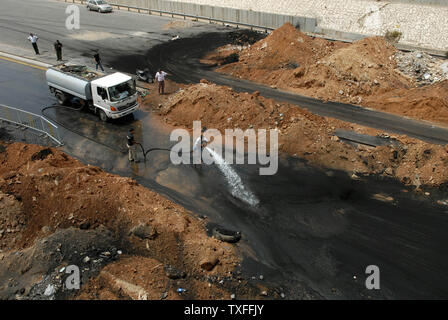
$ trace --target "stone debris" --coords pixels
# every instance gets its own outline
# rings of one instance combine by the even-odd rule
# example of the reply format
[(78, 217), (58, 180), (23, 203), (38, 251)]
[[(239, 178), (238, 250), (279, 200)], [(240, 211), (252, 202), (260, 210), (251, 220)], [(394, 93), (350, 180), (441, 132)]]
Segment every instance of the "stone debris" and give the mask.
[(394, 56), (399, 70), (406, 75), (414, 79), (418, 84), (423, 85), (430, 84), (448, 79), (448, 62), (443, 59), (434, 57), (426, 53), (418, 51), (408, 52), (403, 52), (399, 51)]

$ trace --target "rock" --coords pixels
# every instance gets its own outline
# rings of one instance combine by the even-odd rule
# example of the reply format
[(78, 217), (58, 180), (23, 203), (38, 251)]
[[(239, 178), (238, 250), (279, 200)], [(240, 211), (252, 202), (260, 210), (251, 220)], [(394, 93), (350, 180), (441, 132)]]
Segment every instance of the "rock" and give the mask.
[(90, 260), (91, 259), (87, 256), (85, 257), (84, 257), (83, 261), (84, 263), (88, 263)]
[(342, 95), (344, 94), (344, 91), (343, 90), (339, 90), (339, 94)]
[(283, 293), (280, 294), (281, 298), (285, 298), (285, 294)]
[(184, 278), (186, 277), (186, 273), (171, 266), (166, 266), (165, 268), (165, 272), (167, 277), (174, 280)]
[(267, 296), (268, 295), (267, 291), (262, 291), (260, 294), (263, 296)]
[(44, 293), (45, 296), (51, 296), (55, 293), (55, 289), (53, 285), (49, 284), (45, 290)]
[(131, 229), (130, 233), (140, 238), (141, 239), (147, 239), (152, 240), (156, 238), (157, 236), (157, 232), (155, 228), (147, 224), (141, 224)]
[(260, 280), (263, 280), (264, 278), (263, 274), (262, 276), (261, 274), (259, 277)]
[(218, 255), (212, 254), (211, 255), (207, 257), (202, 259), (200, 262), (200, 267), (205, 270), (208, 271), (209, 271), (213, 270), (215, 266), (219, 263), (219, 260), (217, 256)]
[(39, 160), (43, 160), (53, 153), (50, 148), (46, 148), (32, 155), (31, 160), (34, 161)]
[(231, 294), (230, 298), (233, 300), (235, 300), (236, 296), (235, 294)]
[(385, 169), (384, 173), (388, 175), (393, 175), (393, 169), (390, 167), (389, 167)]
[(339, 141), (339, 137), (335, 135), (334, 134), (331, 138), (330, 137), (331, 141)]
[(89, 221), (85, 221), (87, 222), (83, 222), (80, 226), (81, 231), (82, 230), (86, 230), (90, 228), (90, 223)]

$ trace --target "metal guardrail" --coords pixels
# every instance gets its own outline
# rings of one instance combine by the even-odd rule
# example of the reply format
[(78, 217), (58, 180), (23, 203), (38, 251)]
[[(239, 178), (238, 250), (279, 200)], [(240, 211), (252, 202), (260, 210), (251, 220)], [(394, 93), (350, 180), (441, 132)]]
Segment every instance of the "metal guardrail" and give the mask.
[(59, 145), (63, 145), (62, 141), (61, 141), (58, 127), (47, 119), (43, 117), (26, 111), (0, 104), (0, 121), (6, 121), (4, 122), (15, 124), (22, 127), (33, 130), (41, 134), (46, 136), (51, 139)]
[[(276, 29), (270, 27), (251, 24), (240, 22), (219, 19), (215, 18), (196, 15), (188, 14), (177, 12), (167, 11), (155, 9), (137, 7), (120, 4), (109, 2), (110, 5), (116, 7), (120, 10), (120, 7), (125, 8), (129, 11), (131, 10), (137, 10), (138, 13), (141, 13), (141, 11), (149, 13), (147, 14), (152, 14), (152, 12), (158, 13), (161, 17), (163, 13), (164, 14), (171, 15), (171, 17), (178, 16), (185, 18), (183, 19), (190, 18), (199, 20), (208, 20), (210, 24), (213, 20), (213, 22), (217, 22), (225, 24), (234, 25), (238, 28), (240, 26), (248, 27), (252, 29), (255, 28), (267, 31)], [(66, 2), (86, 4), (88, 0), (63, 0)]]

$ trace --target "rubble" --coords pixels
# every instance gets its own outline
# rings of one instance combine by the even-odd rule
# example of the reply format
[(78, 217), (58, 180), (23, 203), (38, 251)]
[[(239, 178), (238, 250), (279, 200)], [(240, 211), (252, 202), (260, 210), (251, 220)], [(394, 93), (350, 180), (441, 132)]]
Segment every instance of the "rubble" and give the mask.
[(399, 51), (395, 53), (394, 58), (397, 63), (397, 67), (400, 71), (414, 80), (420, 85), (427, 85), (448, 79), (448, 60), (434, 57), (424, 52), (417, 51), (405, 52)]

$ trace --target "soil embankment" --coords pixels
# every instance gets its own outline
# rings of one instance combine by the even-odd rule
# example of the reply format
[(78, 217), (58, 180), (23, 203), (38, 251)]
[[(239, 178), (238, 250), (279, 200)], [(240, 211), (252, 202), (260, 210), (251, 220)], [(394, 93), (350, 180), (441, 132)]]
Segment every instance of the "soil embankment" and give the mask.
[(448, 162), (446, 147), (427, 143), (404, 136), (391, 136), (398, 141), (395, 146), (379, 146), (375, 147), (363, 145), (354, 146), (341, 141), (335, 134), (338, 129), (376, 136), (386, 136), (380, 131), (330, 118), (318, 116), (295, 106), (264, 98), (256, 92), (252, 94), (235, 92), (231, 88), (217, 85), (203, 80), (200, 84), (184, 86), (175, 93), (168, 96), (149, 95), (145, 98), (144, 107), (161, 115), (167, 124), (191, 129), (194, 120), (200, 120), (208, 128), (217, 128), (223, 135), (226, 128), (255, 129), (277, 129), (279, 134), (279, 143), (280, 151), (305, 159), (311, 164), (325, 168), (338, 169), (357, 174), (379, 174), (395, 177), (406, 184), (418, 186), (425, 184), (435, 186), (445, 183), (448, 179)]
[(382, 37), (366, 38), (351, 44), (309, 37), (288, 23), (252, 45), (227, 45), (219, 48), (205, 56), (201, 62), (218, 66), (217, 71), (233, 76), (265, 84), (275, 88), (283, 89), (322, 100), (356, 104), (392, 113), (409, 116), (414, 118), (448, 124), (448, 90), (446, 90), (448, 80), (448, 65), (441, 59), (431, 59), (420, 53), (400, 54), (394, 47)]
[[(0, 295), (3, 299), (50, 299), (57, 298), (108, 299), (230, 299), (230, 291), (241, 297), (252, 298), (258, 294), (241, 282), (236, 270), (241, 262), (237, 245), (223, 242), (207, 236), (205, 228), (206, 219), (202, 219), (169, 200), (141, 186), (131, 179), (109, 174), (96, 167), (84, 165), (56, 149), (18, 143), (2, 144), (0, 155)], [(83, 277), (81, 291), (64, 290), (65, 267), (74, 263), (81, 269)], [(177, 293), (177, 287), (186, 289), (182, 296)]]

